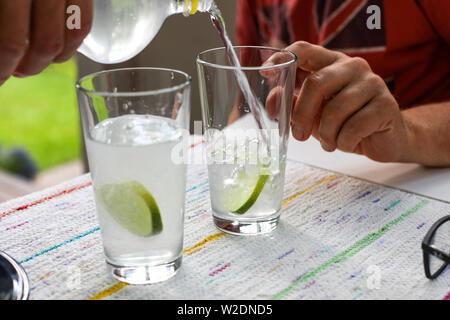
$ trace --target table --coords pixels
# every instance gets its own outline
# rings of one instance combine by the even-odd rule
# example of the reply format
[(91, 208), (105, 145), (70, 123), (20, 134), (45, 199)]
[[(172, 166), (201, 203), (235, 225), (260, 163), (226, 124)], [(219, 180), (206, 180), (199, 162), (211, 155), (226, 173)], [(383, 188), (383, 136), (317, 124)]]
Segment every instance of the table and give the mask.
[[(259, 236), (232, 236), (218, 231), (213, 225), (211, 218), (206, 167), (202, 165), (190, 165), (186, 194), (185, 239), (182, 268), (176, 276), (164, 283), (142, 286), (132, 286), (117, 281), (107, 274), (103, 256), (100, 232), (97, 222), (90, 176), (85, 175), (46, 190), (0, 204), (0, 247), (23, 265), (30, 279), (31, 299), (271, 299), (450, 299), (450, 274), (448, 270), (435, 281), (430, 281), (424, 277), (420, 244), (431, 223), (450, 213), (450, 203), (437, 200), (445, 192), (439, 187), (423, 187), (414, 181), (414, 176), (448, 187), (447, 181), (439, 181), (439, 175), (448, 176), (447, 168), (434, 175), (408, 165), (379, 165), (360, 158), (350, 162), (345, 154), (336, 154), (342, 161), (327, 162), (331, 156), (320, 151), (312, 141), (305, 144), (291, 143), (281, 221), (279, 227), (271, 234)], [(199, 140), (191, 145), (195, 153), (205, 146)], [(388, 187), (388, 183), (414, 193)], [(329, 165), (332, 171), (319, 168), (323, 164)], [(366, 181), (375, 176), (374, 183)]]
[(324, 168), (361, 179), (418, 194), (428, 197), (444, 201), (450, 202), (450, 168), (426, 168), (417, 164), (383, 163), (379, 163), (358, 155), (345, 153), (340, 151), (329, 153), (324, 151), (317, 140), (311, 138), (308, 141), (301, 143), (293, 139), (290, 140), (288, 158), (310, 165)]

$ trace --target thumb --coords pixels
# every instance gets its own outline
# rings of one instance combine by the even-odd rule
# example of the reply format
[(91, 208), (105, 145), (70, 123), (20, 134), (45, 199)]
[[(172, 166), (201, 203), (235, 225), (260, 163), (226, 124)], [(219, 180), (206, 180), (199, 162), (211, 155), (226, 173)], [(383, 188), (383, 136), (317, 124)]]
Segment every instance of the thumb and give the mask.
[(297, 67), (305, 71), (315, 72), (330, 65), (334, 63), (341, 58), (345, 56), (344, 54), (336, 51), (329, 50), (321, 46), (311, 44), (307, 42), (301, 41), (297, 41), (285, 49), (295, 54), (298, 58)]
[(289, 63), (292, 63), (294, 58), (291, 51), (283, 50), (278, 52), (277, 52), (269, 57), (262, 65), (262, 69), (260, 70), (260, 74), (264, 77), (269, 79), (274, 77), (280, 74), (280, 72), (279, 68), (275, 68), (275, 66), (278, 66)]

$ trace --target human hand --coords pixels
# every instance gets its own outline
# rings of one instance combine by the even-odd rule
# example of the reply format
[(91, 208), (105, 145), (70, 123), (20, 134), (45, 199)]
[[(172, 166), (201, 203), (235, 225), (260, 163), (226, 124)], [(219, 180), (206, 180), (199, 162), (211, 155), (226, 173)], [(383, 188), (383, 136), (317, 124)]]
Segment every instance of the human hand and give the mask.
[[(69, 59), (76, 51), (90, 31), (93, 17), (93, 0), (0, 0), (0, 86), (12, 75), (19, 77), (24, 77), (37, 74), (46, 68), (49, 64), (63, 62)], [(70, 30), (66, 27), (66, 21), (68, 17), (66, 10), (71, 5), (78, 5), (81, 10), (81, 28)]]
[[(368, 63), (363, 58), (352, 58), (342, 53), (330, 50), (304, 42), (296, 42), (286, 49), (296, 54), (298, 58), (298, 69), (310, 72), (303, 83), (299, 95), (295, 97), (291, 124), (293, 137), (301, 141), (306, 141), (312, 135), (321, 142), (322, 147), (325, 151), (332, 152), (338, 149), (345, 152), (362, 154), (376, 161), (387, 162), (399, 162), (404, 160), (409, 148), (408, 129), (398, 105), (382, 78), (373, 73)], [(276, 63), (277, 58), (274, 54), (267, 63)], [(268, 107), (270, 111), (270, 99), (268, 99)]]

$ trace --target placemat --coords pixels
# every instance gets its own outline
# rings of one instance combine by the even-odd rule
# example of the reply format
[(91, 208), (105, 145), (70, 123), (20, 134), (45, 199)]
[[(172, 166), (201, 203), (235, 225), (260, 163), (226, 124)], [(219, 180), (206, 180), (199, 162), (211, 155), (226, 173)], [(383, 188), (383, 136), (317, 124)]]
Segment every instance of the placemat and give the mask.
[(85, 175), (52, 188), (1, 204), (0, 209), (0, 249), (11, 255), (25, 268), (30, 280), (30, 299), (275, 299), (448, 299), (450, 295), (450, 270), (445, 271), (438, 279), (431, 281), (424, 277), (421, 242), (432, 223), (450, 213), (450, 204), (389, 188), (288, 160), (285, 191), (280, 225), (272, 234), (257, 236), (233, 236), (218, 231), (212, 223), (206, 166), (195, 165), (189, 166), (186, 206), (184, 252), (182, 268), (175, 277), (163, 283), (137, 286), (119, 282), (106, 273), (100, 230), (98, 226), (90, 176)]

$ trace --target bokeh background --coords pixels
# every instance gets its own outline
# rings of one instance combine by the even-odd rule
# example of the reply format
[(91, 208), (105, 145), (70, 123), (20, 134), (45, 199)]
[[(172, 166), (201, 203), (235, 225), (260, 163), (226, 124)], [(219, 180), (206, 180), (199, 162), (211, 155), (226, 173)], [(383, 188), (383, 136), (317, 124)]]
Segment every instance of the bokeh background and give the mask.
[[(168, 18), (157, 36), (144, 51), (130, 61), (115, 65), (104, 65), (96, 63), (79, 54), (67, 62), (50, 66), (39, 75), (23, 79), (10, 78), (0, 89), (0, 202), (51, 186), (84, 173), (86, 170), (75, 87), (75, 83), (79, 77), (96, 71), (127, 67), (163, 67), (181, 70), (191, 75), (193, 79), (191, 123), (201, 120), (201, 112), (195, 56), (201, 51), (223, 45), (207, 14), (198, 13), (187, 18), (182, 15), (175, 15)], [(232, 41), (236, 44), (235, 25), (237, 0), (215, 0), (222, 12)]]

